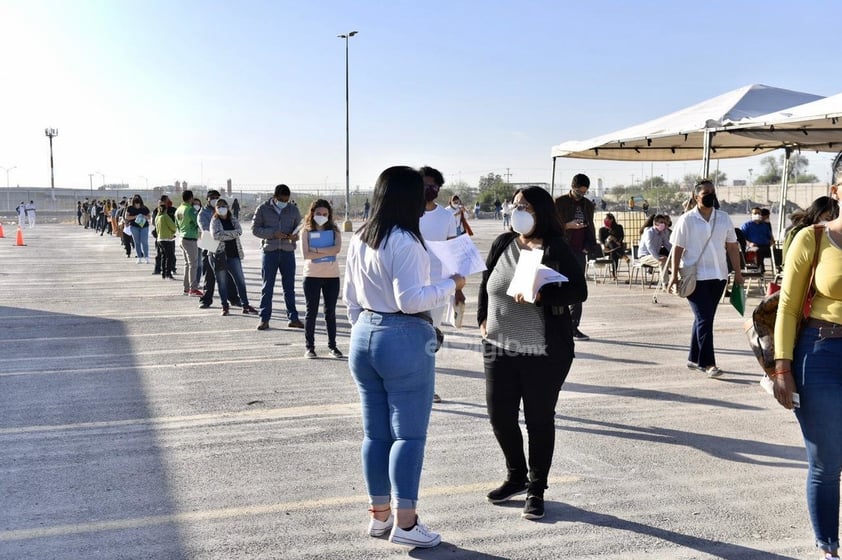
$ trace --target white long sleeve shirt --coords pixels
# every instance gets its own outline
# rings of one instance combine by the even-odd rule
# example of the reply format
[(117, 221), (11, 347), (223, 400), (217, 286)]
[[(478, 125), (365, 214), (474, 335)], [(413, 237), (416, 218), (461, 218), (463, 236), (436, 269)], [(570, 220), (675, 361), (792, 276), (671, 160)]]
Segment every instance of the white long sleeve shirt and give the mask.
[(354, 324), (362, 310), (366, 309), (386, 313), (402, 312), (408, 314), (424, 312), (446, 304), (450, 295), (455, 291), (455, 282), (448, 277), (430, 285), (430, 262), (427, 252), (411, 233), (395, 228), (377, 250), (364, 245), (359, 235), (354, 235), (350, 243), (346, 260), (346, 272), (344, 282), (344, 300), (348, 309), (349, 320)]

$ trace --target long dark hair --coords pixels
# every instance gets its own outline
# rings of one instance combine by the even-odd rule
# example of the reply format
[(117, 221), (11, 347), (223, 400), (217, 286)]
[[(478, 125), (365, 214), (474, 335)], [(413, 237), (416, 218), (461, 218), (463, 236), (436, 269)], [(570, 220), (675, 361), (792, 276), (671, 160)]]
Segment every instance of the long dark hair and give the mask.
[(512, 196), (512, 201), (519, 192), (531, 205), (535, 214), (535, 225), (530, 238), (538, 238), (542, 239), (564, 235), (564, 228), (561, 222), (552, 197), (545, 189), (537, 186), (530, 186), (523, 188), (518, 188)]
[(424, 246), (419, 226), (420, 217), (423, 213), (426, 205), (424, 194), (425, 189), (422, 175), (416, 170), (407, 166), (394, 166), (383, 171), (378, 178), (373, 192), (370, 218), (358, 231), (363, 242), (372, 249), (378, 249), (381, 243), (385, 244), (393, 228), (397, 227), (412, 234)]

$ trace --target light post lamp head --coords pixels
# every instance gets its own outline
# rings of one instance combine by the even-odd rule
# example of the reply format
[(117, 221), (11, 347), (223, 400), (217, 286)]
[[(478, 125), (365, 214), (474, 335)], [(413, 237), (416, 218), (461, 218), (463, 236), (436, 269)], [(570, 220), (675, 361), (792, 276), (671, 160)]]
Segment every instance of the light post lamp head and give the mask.
[(354, 36), (359, 33), (357, 32), (359, 31), (352, 31), (345, 34), (341, 34), (336, 36), (339, 38), (347, 39)]
[(58, 129), (50, 128), (46, 128), (45, 131), (45, 136), (52, 138), (58, 136)]

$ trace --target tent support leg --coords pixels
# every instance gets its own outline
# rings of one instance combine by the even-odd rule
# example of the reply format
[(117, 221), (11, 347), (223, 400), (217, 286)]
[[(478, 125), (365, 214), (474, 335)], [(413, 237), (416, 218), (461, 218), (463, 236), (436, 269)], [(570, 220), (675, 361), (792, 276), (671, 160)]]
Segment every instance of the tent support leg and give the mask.
[(551, 187), (551, 195), (554, 199), (555, 174), (556, 174), (556, 157), (552, 157), (552, 166)]
[(777, 234), (775, 238), (782, 241), (783, 237), (785, 217), (786, 205), (788, 186), (788, 178), (790, 166), (790, 157), (792, 153), (792, 148), (788, 147), (785, 150), (785, 156), (783, 164), (782, 177), (780, 196), (778, 210), (779, 208), (778, 225)]

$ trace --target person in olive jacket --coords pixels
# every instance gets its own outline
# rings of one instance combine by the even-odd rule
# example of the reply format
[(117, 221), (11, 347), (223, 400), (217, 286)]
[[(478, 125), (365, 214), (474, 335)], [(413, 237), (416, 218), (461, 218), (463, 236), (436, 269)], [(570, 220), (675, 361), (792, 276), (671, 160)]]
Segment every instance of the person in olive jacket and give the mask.
[[(482, 335), (487, 407), (492, 427), (506, 461), (507, 477), (502, 485), (488, 493), (487, 500), (496, 504), (526, 492), (527, 496), (522, 516), (527, 519), (540, 519), (544, 514), (543, 498), (553, 454), (555, 437), (555, 408), (560, 390), (571, 366), (574, 355), (574, 328), (569, 306), (587, 300), (587, 286), (583, 272), (564, 238), (564, 229), (549, 193), (539, 187), (529, 187), (515, 192), (511, 220), (513, 232), (502, 233), (494, 242), (488, 257), (479, 292), (478, 321)], [(532, 294), (507, 295), (521, 254), (529, 251), (543, 251), (542, 264), (564, 275), (568, 281), (548, 283), (540, 288), (533, 303), (529, 303)], [(524, 454), (522, 434), (518, 422), (521, 400), (528, 434), (528, 461)]]

